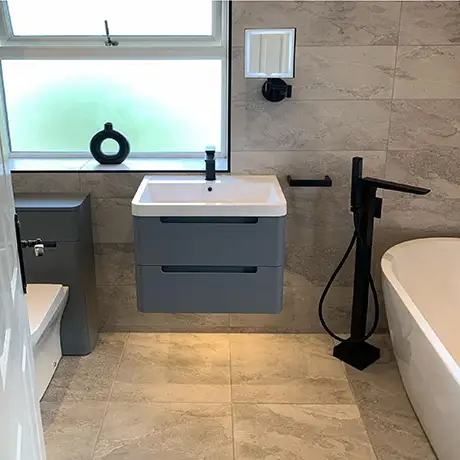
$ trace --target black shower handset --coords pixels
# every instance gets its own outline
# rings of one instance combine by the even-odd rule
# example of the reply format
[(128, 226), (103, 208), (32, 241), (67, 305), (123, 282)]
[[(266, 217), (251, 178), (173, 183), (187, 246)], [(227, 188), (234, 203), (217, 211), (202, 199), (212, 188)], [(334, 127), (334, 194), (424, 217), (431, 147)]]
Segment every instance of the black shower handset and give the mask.
[[(363, 167), (363, 157), (353, 157), (351, 196), (350, 208), (353, 214), (354, 230), (353, 236), (343, 258), (327, 284), (320, 300), (319, 309), (320, 320), (325, 330), (334, 338), (340, 342), (334, 349), (334, 356), (356, 368), (362, 370), (380, 358), (380, 350), (366, 342), (374, 333), (378, 327), (379, 317), (379, 306), (377, 293), (371, 271), (374, 218), (381, 218), (383, 199), (376, 196), (378, 189), (388, 190), (419, 195), (425, 195), (429, 193), (429, 189), (368, 177), (362, 177)], [(343, 339), (332, 332), (325, 322), (323, 312), (323, 306), (326, 296), (336, 277), (350, 255), (355, 244), (356, 250), (352, 312), (351, 331), (349, 339)], [(369, 287), (371, 288), (375, 305), (375, 311), (374, 322), (369, 332), (367, 332), (367, 320)]]

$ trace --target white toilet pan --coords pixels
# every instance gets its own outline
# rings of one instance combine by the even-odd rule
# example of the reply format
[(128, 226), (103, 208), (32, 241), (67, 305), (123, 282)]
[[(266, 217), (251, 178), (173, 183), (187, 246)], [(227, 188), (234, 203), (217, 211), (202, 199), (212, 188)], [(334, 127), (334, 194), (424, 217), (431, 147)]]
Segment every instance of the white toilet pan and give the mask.
[(30, 284), (28, 286), (27, 301), (29, 320), (35, 364), (36, 380), (36, 390), (38, 398), (41, 399), (47, 388), (62, 356), (60, 334), (60, 328), (62, 316), (67, 302), (68, 296), (69, 288), (61, 285), (52, 285)]

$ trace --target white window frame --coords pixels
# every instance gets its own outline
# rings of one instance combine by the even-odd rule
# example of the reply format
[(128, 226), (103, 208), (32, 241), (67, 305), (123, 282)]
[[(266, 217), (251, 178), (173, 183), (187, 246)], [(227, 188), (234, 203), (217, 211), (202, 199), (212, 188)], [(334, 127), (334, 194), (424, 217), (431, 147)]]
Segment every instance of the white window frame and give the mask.
[[(221, 134), (222, 151), (215, 153), (218, 157), (227, 158), (229, 145), (229, 66), (230, 2), (226, 0), (213, 0), (213, 26), (212, 35), (162, 36), (143, 36), (111, 35), (112, 40), (118, 41), (119, 45), (115, 47), (105, 46), (106, 36), (14, 36), (7, 1), (0, 1), (0, 63), (4, 60), (153, 60), (222, 60), (222, 95)], [(19, 152), (10, 151), (13, 158), (92, 158), (90, 152)], [(202, 157), (204, 152), (186, 152), (170, 153), (154, 152), (144, 153), (132, 152), (129, 158), (185, 158)], [(3, 79), (0, 67), (0, 90), (4, 92)]]

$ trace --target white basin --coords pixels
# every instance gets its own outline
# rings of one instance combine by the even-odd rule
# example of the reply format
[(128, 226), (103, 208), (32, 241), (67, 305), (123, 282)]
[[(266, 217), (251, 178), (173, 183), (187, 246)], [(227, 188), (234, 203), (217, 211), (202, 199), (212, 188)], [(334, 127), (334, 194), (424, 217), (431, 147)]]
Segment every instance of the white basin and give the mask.
[(216, 181), (208, 182), (201, 176), (145, 176), (132, 202), (132, 215), (137, 216), (170, 216), (223, 216), (256, 217), (278, 217), (286, 215), (287, 211), (286, 200), (276, 176), (242, 176), (228, 175), (218, 177)]

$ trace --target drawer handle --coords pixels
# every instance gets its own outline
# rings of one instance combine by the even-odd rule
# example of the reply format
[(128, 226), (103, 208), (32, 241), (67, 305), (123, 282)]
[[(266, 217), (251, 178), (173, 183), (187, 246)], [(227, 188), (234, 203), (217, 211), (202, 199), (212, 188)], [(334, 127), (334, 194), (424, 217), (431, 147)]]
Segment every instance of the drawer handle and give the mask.
[(257, 224), (260, 218), (254, 217), (160, 217), (160, 222), (166, 224)]
[(257, 267), (239, 267), (217, 266), (162, 266), (161, 268), (163, 273), (210, 273), (233, 274), (237, 273), (252, 274), (257, 273), (258, 269)]

